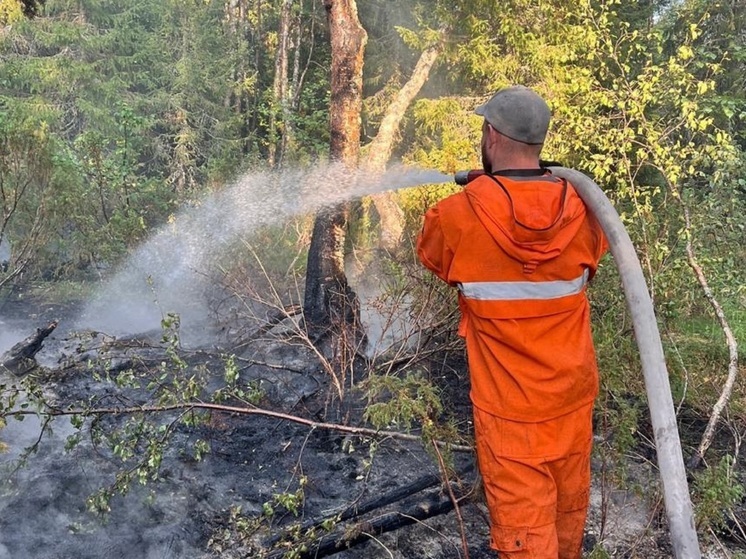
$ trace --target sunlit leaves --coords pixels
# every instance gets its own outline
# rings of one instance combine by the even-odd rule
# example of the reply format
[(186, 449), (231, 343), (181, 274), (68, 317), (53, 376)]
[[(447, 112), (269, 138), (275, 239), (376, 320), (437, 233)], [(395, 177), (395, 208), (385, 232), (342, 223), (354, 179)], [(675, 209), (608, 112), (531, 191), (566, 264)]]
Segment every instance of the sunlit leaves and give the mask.
[(21, 2), (18, 0), (0, 0), (0, 26), (9, 25), (21, 20), (23, 17), (23, 8)]

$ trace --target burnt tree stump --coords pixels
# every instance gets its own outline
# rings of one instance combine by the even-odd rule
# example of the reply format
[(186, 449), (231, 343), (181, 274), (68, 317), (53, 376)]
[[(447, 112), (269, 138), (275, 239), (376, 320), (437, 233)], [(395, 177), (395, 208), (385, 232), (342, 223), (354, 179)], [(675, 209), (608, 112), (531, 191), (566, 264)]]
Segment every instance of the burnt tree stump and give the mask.
[(12, 372), (17, 373), (24, 374), (29, 372), (36, 367), (35, 356), (42, 349), (44, 340), (57, 328), (58, 321), (54, 320), (45, 327), (36, 329), (36, 333), (15, 344), (12, 348), (0, 356), (0, 366)]

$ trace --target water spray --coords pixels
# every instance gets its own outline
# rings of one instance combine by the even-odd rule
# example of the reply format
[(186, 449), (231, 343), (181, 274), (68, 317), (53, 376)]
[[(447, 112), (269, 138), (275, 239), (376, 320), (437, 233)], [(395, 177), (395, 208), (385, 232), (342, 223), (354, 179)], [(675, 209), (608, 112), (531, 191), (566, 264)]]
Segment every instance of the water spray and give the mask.
[[(640, 263), (633, 244), (614, 207), (597, 184), (581, 172), (562, 167), (552, 162), (540, 162), (541, 167), (550, 168), (553, 175), (570, 181), (580, 197), (599, 222), (608, 240), (610, 248), (621, 277), (627, 303), (632, 317), (635, 336), (640, 354), (656, 448), (658, 461), (674, 555), (675, 559), (701, 559), (701, 554), (694, 522), (694, 518), (666, 364), (656, 318)], [(464, 186), (485, 173), (482, 169), (456, 172), (454, 179), (457, 184)]]

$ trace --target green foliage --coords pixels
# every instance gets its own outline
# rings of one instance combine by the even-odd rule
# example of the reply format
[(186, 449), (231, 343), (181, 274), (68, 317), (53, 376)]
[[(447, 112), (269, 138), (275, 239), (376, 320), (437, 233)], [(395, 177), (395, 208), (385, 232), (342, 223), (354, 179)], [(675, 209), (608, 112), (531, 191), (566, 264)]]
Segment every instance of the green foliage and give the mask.
[(612, 556), (604, 549), (602, 545), (597, 545), (586, 555), (587, 559), (610, 559)]
[(35, 110), (14, 104), (0, 96), (0, 208), (0, 241), (8, 242), (11, 250), (9, 266), (0, 272), (0, 286), (18, 276), (23, 272), (34, 271), (38, 261), (48, 254), (56, 225), (60, 224), (60, 217), (55, 210), (55, 204), (69, 192), (68, 181), (74, 173), (73, 166), (60, 140), (48, 126), (47, 119), (50, 114), (44, 107)]
[[(254, 556), (265, 557), (271, 551), (263, 549), (261, 554), (254, 548), (257, 532), (263, 528), (270, 528), (274, 533), (280, 528), (274, 525), (286, 512), (297, 518), (301, 515), (305, 497), (305, 488), (308, 483), (307, 476), (301, 476), (297, 481), (298, 487), (293, 491), (288, 490), (273, 494), (271, 500), (262, 503), (260, 515), (248, 515), (243, 513), (240, 507), (234, 506), (230, 509), (227, 527), (221, 530), (210, 539), (208, 546), (211, 550), (218, 553), (241, 546), (245, 552), (254, 551)], [(274, 550), (282, 550), (284, 558), (300, 557), (319, 536), (332, 530), (338, 522), (338, 517), (332, 517), (325, 520), (318, 526), (303, 527), (300, 522), (293, 522), (282, 527), (282, 537), (275, 546)]]
[(477, 168), (481, 167), (481, 163), (477, 158), (481, 124), (478, 118), (469, 116), (473, 108), (470, 101), (453, 98), (444, 98), (435, 100), (420, 100), (414, 104), (414, 122), (417, 127), (418, 143), (406, 156), (405, 161), (427, 168), (435, 168), (447, 173), (453, 173), (459, 170)]
[[(741, 5), (732, 7), (725, 3), (713, 3), (700, 0), (690, 0), (679, 3), (666, 13), (662, 23), (662, 29), (666, 39), (666, 48), (668, 52), (678, 49), (681, 43), (690, 42), (696, 55), (695, 70), (701, 78), (715, 80), (715, 92), (707, 102), (710, 113), (720, 128), (726, 130), (738, 140), (741, 150), (746, 146), (746, 138), (743, 125), (746, 119), (746, 100), (743, 95), (744, 81), (743, 65), (746, 58), (746, 44), (742, 35), (735, 30), (742, 28), (746, 18), (746, 12)], [(712, 73), (713, 66), (718, 70)]]
[(697, 475), (694, 486), (696, 499), (696, 516), (698, 528), (702, 530), (721, 530), (726, 526), (726, 522), (734, 515), (734, 507), (740, 503), (746, 493), (746, 489), (743, 484), (739, 482), (735, 472), (735, 458), (730, 455), (724, 455), (715, 466), (709, 467), (701, 473)]
[(256, 406), (262, 400), (265, 395), (263, 390), (259, 381), (251, 381), (247, 383), (242, 383), (240, 377), (240, 370), (236, 361), (236, 356), (231, 354), (223, 357), (224, 369), (223, 377), (225, 382), (225, 386), (216, 390), (212, 393), (212, 402), (219, 403), (234, 400), (251, 404)]
[(301, 510), (303, 504), (305, 493), (304, 489), (308, 480), (304, 475), (298, 481), (298, 487), (295, 492), (286, 492), (273, 494), (271, 502), (264, 502), (263, 507), (264, 515), (269, 518), (275, 515), (279, 506), (289, 512), (294, 516), (298, 516)]
[(21, 20), (24, 16), (22, 3), (18, 0), (0, 0), (0, 26), (12, 24)]
[(644, 378), (641, 371), (640, 359), (624, 294), (620, 289), (621, 279), (616, 269), (612, 258), (608, 255), (602, 261), (589, 289), (589, 298), (591, 303), (593, 335), (599, 369), (602, 394), (627, 396), (633, 394), (639, 397), (644, 394)]
[[(0, 102), (10, 115), (32, 114), (56, 141), (52, 153), (57, 169), (67, 173), (47, 208), (49, 238), (44, 240), (42, 270), (68, 273), (91, 263), (112, 264), (174, 210), (175, 203), (200, 193), (213, 180), (224, 181), (234, 175), (245, 159), (243, 117), (225, 102), (234, 91), (233, 56), (224, 56), (231, 52), (232, 31), (224, 25), (223, 5), (214, 1), (191, 6), (176, 0), (166, 2), (101, 0), (82, 3), (49, 0), (43, 17), (20, 23), (0, 35)], [(26, 204), (37, 210), (38, 201), (27, 196)], [(28, 172), (42, 172), (31, 165)]]
[(402, 377), (391, 375), (371, 375), (364, 383), (365, 394), (368, 401), (364, 414), (364, 420), (369, 422), (378, 429), (395, 428), (408, 431), (415, 427), (419, 430), (428, 450), (433, 440), (455, 441), (457, 437), (454, 426), (442, 417), (444, 409), (437, 387), (419, 374), (413, 373)]
[[(427, 423), (432, 423), (434, 418), (441, 414), (443, 410), (441, 401), (434, 386), (425, 379), (418, 375), (413, 374), (402, 378), (391, 375), (372, 376), (366, 381), (367, 395), (369, 401), (365, 413), (365, 419), (371, 423), (377, 428), (387, 428), (396, 426), (405, 430), (411, 430), (413, 423), (424, 428)], [(374, 401), (384, 396), (386, 401)]]
[(625, 470), (625, 462), (622, 457), (631, 454), (639, 443), (639, 430), (641, 419), (645, 417), (644, 402), (637, 399), (634, 395), (626, 398), (616, 394), (610, 394), (606, 400), (601, 402), (596, 414), (598, 431), (604, 438), (604, 443), (597, 451), (603, 453), (606, 461), (612, 464), (619, 479), (623, 479), (622, 475)]
[(45, 415), (48, 405), (48, 395), (40, 380), (35, 375), (27, 374), (19, 378), (8, 374), (4, 367), (0, 367), (0, 372), (4, 373), (0, 381), (0, 455), (11, 450), (9, 444), (3, 440), (3, 431), (7, 426), (9, 422), (22, 422), (29, 418), (33, 421), (32, 425), (38, 426), (38, 438), (27, 447), (22, 449), (13, 448), (17, 452), (17, 458), (11, 462), (6, 460), (2, 467), (2, 475), (11, 474), (23, 467), (26, 463), (37, 451), (44, 436), (51, 432), (54, 418)]

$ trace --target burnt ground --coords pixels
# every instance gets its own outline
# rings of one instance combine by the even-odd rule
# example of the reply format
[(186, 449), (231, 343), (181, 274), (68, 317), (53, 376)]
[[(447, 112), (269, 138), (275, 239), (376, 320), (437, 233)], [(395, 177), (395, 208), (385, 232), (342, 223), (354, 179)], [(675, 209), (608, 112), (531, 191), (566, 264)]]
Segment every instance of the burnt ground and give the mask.
[[(41, 423), (32, 416), (19, 425), (11, 419), (0, 437), (11, 449), (0, 457), (0, 559), (175, 558), (317, 557), (313, 546), (279, 542), (273, 556), (271, 546), (283, 533), (305, 533), (308, 527), (355, 505), (359, 506), (430, 476), (441, 476), (436, 458), (417, 441), (362, 437), (259, 415), (246, 416), (216, 410), (195, 424), (178, 423), (168, 431), (170, 438), (156, 475), (144, 485), (133, 479), (125, 494), (114, 493), (109, 513), (99, 516), (87, 510), (86, 499), (115, 482), (117, 474), (144, 456), (144, 445), (136, 446), (134, 458), (126, 462), (115, 456), (106, 439), (90, 436), (123, 426), (130, 416), (112, 415), (84, 422), (80, 444), (66, 451), (67, 438), (78, 433), (64, 417), (56, 419), (39, 438)], [(34, 373), (48, 398), (60, 407), (91, 401), (97, 406), (123, 407), (148, 402), (149, 393), (120, 381), (127, 370), (149, 378), (169, 359), (157, 332), (131, 339), (102, 341), (101, 336), (77, 338), (61, 327), (44, 359), (47, 368)], [(332, 555), (339, 558), (463, 558), (462, 527), (471, 559), (495, 557), (489, 549), (486, 510), (478, 497), (464, 500), (459, 508), (461, 520), (451, 511), (378, 536), (363, 537), (381, 517), (405, 518), (421, 504), (448, 501), (442, 484), (438, 484), (345, 524), (328, 521), (318, 534), (360, 533), (363, 543)], [(588, 557), (595, 546), (595, 557), (672, 557), (650, 449), (643, 447), (625, 463), (623, 483), (603, 483), (610, 465), (595, 457), (593, 494), (586, 539)], [(265, 336), (237, 349), (240, 384), (255, 391), (260, 407), (318, 421), (331, 418), (352, 425), (359, 424), (363, 401), (350, 390), (345, 407), (328, 406), (329, 383), (310, 351)], [(447, 403), (447, 414), (456, 421), (468, 444), (470, 410), (464, 368), (443, 369), (436, 379)], [(203, 378), (209, 391), (222, 385), (224, 368), (220, 351), (201, 349), (181, 353), (185, 371)], [(465, 493), (474, 485), (473, 456), (468, 452), (454, 452), (453, 467)], [(38, 326), (70, 309), (46, 307), (34, 319)], [(182, 411), (157, 414), (156, 425), (169, 425)], [(707, 552), (707, 557), (730, 557), (739, 547), (719, 552), (715, 544)], [(195, 457), (195, 443), (206, 440), (210, 450), (199, 461)], [(15, 468), (23, 447), (35, 447), (22, 468)], [(8, 322), (24, 318), (20, 307), (2, 317)]]

